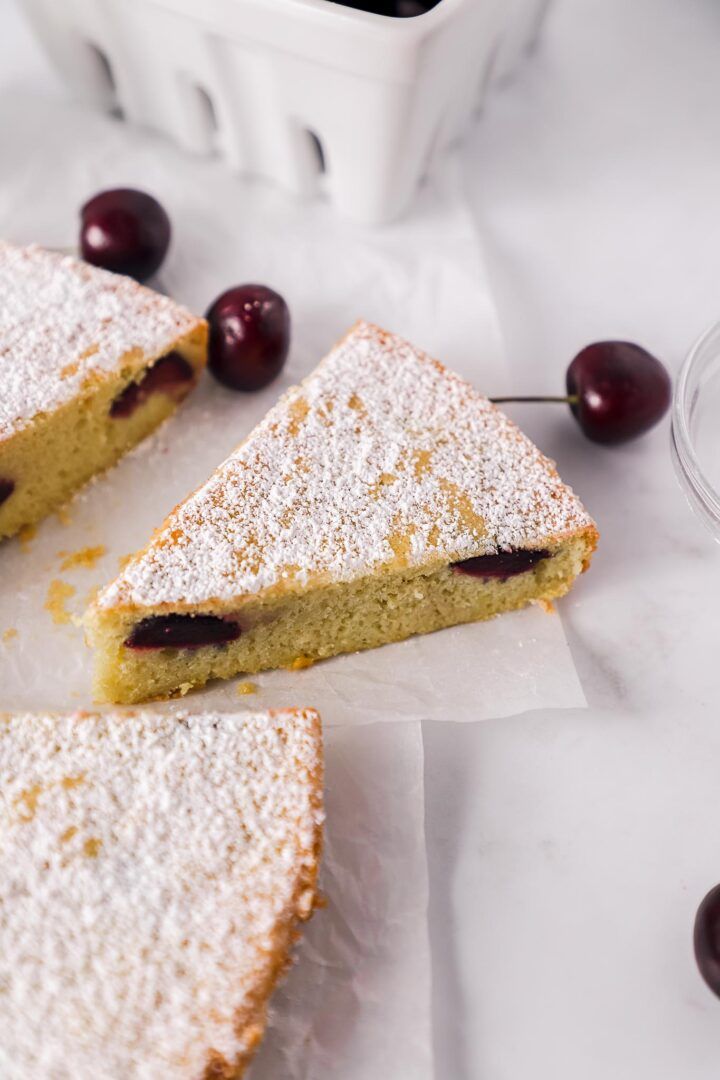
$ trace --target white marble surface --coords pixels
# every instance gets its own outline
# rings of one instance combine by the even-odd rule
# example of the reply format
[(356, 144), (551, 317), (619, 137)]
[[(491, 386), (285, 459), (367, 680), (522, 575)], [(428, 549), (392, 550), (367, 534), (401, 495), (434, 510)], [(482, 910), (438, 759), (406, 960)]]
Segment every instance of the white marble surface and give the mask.
[[(426, 730), (430, 833), (434, 840), (434, 927), (450, 922), (452, 942), (438, 943), (437, 1003), (448, 1006), (437, 1028), (439, 1075), (465, 1080), (681, 1080), (709, 1080), (720, 1075), (720, 1006), (697, 976), (690, 947), (697, 902), (720, 878), (720, 674), (717, 658), (720, 551), (687, 509), (669, 458), (668, 425), (629, 448), (603, 449), (584, 442), (561, 412), (526, 408), (515, 415), (584, 496), (597, 518), (603, 538), (595, 565), (563, 608), (564, 623), (590, 705), (588, 712), (538, 713), (458, 731), (452, 748)], [(708, 0), (557, 0), (541, 49), (519, 79), (496, 98), (468, 147), (467, 174), (518, 384), (526, 392), (559, 391), (567, 362), (582, 345), (602, 337), (630, 337), (655, 350), (676, 371), (693, 338), (720, 315), (720, 6)]]
[[(720, 552), (686, 507), (669, 459), (667, 424), (637, 445), (608, 451), (585, 442), (562, 411), (525, 409), (516, 416), (584, 497), (599, 521), (603, 541), (594, 567), (563, 607), (563, 617), (590, 709), (542, 712), (475, 725), (425, 725), (426, 777), (435, 991), (436, 1076), (446, 1080), (710, 1080), (720, 1074), (720, 1006), (700, 982), (691, 957), (691, 926), (697, 902), (720, 878), (720, 680), (715, 659)], [(567, 363), (578, 348), (598, 337), (627, 336), (655, 349), (675, 371), (691, 340), (720, 313), (720, 7), (712, 0), (557, 0), (541, 49), (519, 79), (497, 96), (465, 149), (467, 176), (519, 389), (557, 392)], [(10, 0), (0, 0), (4, 62), (45, 93), (55, 83), (10, 9)]]

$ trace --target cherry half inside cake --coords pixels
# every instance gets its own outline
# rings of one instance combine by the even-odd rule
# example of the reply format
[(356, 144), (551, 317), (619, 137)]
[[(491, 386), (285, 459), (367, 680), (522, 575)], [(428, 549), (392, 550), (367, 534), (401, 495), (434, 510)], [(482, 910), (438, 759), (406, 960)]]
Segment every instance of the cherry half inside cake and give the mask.
[(185, 396), (194, 382), (195, 374), (191, 365), (177, 352), (173, 351), (157, 360), (144, 374), (140, 380), (132, 382), (113, 400), (110, 409), (110, 416), (114, 418), (128, 418), (154, 393), (162, 393), (178, 399)]
[(15, 488), (15, 484), (12, 480), (0, 477), (0, 506), (13, 494)]
[(196, 648), (204, 646), (226, 644), (239, 638), (241, 629), (238, 623), (212, 615), (169, 614), (164, 616), (153, 616), (142, 619), (133, 629), (123, 644), (127, 647), (133, 649), (183, 648)]
[(484, 579), (495, 579), (503, 581), (533, 569), (540, 561), (552, 557), (547, 549), (531, 550), (518, 549), (505, 552), (500, 552), (488, 555), (475, 557), (452, 564), (451, 568), (454, 572)]

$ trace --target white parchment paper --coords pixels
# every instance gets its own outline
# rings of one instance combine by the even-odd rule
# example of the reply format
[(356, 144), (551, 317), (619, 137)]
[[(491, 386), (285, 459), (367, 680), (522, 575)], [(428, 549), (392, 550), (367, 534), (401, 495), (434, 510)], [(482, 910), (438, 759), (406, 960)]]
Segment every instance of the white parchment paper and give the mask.
[[(171, 294), (201, 312), (222, 289), (247, 280), (267, 282), (285, 295), (293, 311), (294, 341), (289, 367), (272, 387), (252, 397), (232, 394), (207, 379), (177, 418), (73, 502), (67, 522), (49, 518), (31, 541), (6, 543), (0, 550), (0, 708), (76, 708), (90, 703), (89, 658), (77, 620), (94, 588), (116, 574), (119, 558), (139, 547), (170, 508), (196, 486), (262, 416), (283, 389), (309, 372), (331, 343), (360, 315), (416, 340), (489, 393), (507, 390), (498, 329), (474, 230), (451, 165), (425, 189), (410, 220), (379, 232), (340, 223), (324, 206), (302, 207), (278, 192), (230, 177), (218, 163), (191, 159), (154, 136), (94, 115), (25, 83), (7, 84), (0, 69), (0, 234), (16, 241), (65, 246), (75, 241), (78, 206), (101, 187), (131, 185), (153, 190), (167, 207), (175, 226), (174, 244), (160, 284)], [(358, 656), (342, 657), (304, 672), (263, 674), (248, 705), (315, 704), (324, 715), (327, 751), (327, 847), (322, 878), (329, 905), (311, 921), (294, 970), (274, 1000), (269, 1036), (253, 1069), (254, 1080), (430, 1080), (433, 1076), (420, 718), (473, 720), (545, 706), (573, 706), (585, 703), (559, 620), (532, 610), (485, 625), (461, 628)], [(230, 682), (191, 696), (188, 705), (238, 705), (237, 686)], [(93, 567), (60, 568), (66, 553), (99, 545), (106, 551)], [(63, 582), (68, 621), (58, 623), (59, 605), (46, 606), (52, 582)]]
[(326, 732), (326, 849), (321, 884), (328, 905), (316, 912), (305, 930), (294, 969), (273, 1000), (267, 1038), (250, 1073), (254, 1080), (433, 1080), (430, 963), (427, 917), (428, 888), (424, 832), (423, 745), (418, 723), (390, 723), (364, 728), (333, 728)]
[[(18, 635), (0, 643), (1, 705), (6, 708), (90, 704), (90, 659), (76, 625), (56, 625), (44, 607), (51, 581), (60, 579), (77, 590), (66, 606), (79, 617), (90, 590), (116, 574), (119, 558), (141, 546), (171, 508), (205, 478), (253, 426), (288, 385), (303, 378), (357, 316), (367, 317), (414, 340), (490, 393), (506, 387), (497, 322), (474, 231), (452, 161), (424, 190), (410, 219), (383, 230), (367, 230), (339, 221), (323, 203), (304, 205), (271, 188), (232, 178), (219, 163), (189, 157), (155, 136), (60, 102), (23, 100), (19, 91), (0, 100), (0, 127), (6, 139), (0, 177), (0, 233), (16, 241), (68, 245), (75, 240), (78, 207), (87, 195), (107, 185), (138, 185), (156, 192), (168, 209), (175, 225), (174, 243), (160, 283), (169, 293), (201, 312), (224, 287), (250, 280), (266, 282), (285, 294), (293, 314), (293, 349), (286, 372), (270, 387), (254, 396), (232, 393), (206, 377), (191, 401), (153, 438), (83, 493), (71, 508), (69, 525), (50, 518), (31, 544), (7, 543), (0, 549), (0, 634), (13, 627)], [(508, 715), (534, 708), (584, 705), (584, 699), (559, 619), (532, 609), (485, 624), (460, 628), (365, 654), (338, 658), (301, 673), (276, 672), (260, 676), (253, 705), (314, 704), (331, 724), (396, 718), (471, 720)], [(102, 544), (108, 553), (95, 567), (61, 572), (58, 552)], [(206, 690), (201, 699), (237, 704), (234, 683)], [(23, 126), (9, 122), (21, 110)]]

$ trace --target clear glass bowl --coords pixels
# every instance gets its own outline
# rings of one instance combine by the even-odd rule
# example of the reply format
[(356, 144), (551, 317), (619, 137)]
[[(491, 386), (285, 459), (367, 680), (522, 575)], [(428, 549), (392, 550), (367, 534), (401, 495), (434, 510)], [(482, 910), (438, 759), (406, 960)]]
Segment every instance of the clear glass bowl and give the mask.
[(672, 422), (672, 448), (674, 463), (682, 486), (692, 508), (710, 529), (716, 540), (720, 543), (720, 323), (711, 327), (693, 346), (681, 370), (674, 391)]

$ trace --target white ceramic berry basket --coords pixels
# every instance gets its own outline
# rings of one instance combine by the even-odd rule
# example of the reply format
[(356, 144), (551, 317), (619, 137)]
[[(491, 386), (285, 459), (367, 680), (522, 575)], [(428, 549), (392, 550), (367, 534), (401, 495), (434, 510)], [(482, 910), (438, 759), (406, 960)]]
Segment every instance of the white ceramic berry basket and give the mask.
[(413, 18), (392, 18), (346, 7), (324, 0), (22, 0), (36, 30), (62, 74), (84, 100), (103, 109), (120, 108), (127, 119), (159, 129), (193, 152), (222, 155), (235, 171), (264, 176), (304, 196), (325, 190), (342, 214), (360, 221), (382, 222), (400, 214), (433, 157), (461, 134), (493, 81), (509, 72), (534, 38), (549, 0), (441, 0), (435, 8)]

